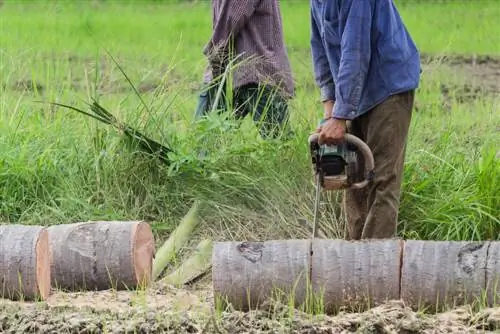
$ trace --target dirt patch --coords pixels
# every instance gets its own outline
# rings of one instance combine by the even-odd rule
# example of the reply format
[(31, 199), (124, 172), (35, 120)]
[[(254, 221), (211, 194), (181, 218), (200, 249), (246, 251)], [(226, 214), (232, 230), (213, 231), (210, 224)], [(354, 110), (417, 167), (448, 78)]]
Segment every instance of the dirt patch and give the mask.
[[(32, 81), (27, 73), (22, 74), (11, 82), (1, 82), (1, 88), (15, 92), (31, 93), (35, 92), (42, 93), (50, 88), (58, 90), (89, 91), (96, 84), (94, 80), (97, 72), (97, 91), (102, 94), (119, 94), (132, 93), (133, 89), (110, 57), (102, 56), (98, 58), (69, 53), (40, 53), (33, 59), (28, 60), (24, 67), (29, 68), (31, 61), (52, 63), (68, 67), (64, 74), (53, 81), (42, 84)], [(136, 72), (132, 81), (137, 90), (141, 94), (151, 93), (156, 94), (162, 94), (175, 89), (180, 85), (185, 84), (185, 75), (171, 68), (170, 64), (154, 64), (147, 58), (129, 58), (112, 55), (128, 75), (134, 74), (129, 68), (138, 69), (147, 77), (139, 79)], [(199, 87), (199, 82), (186, 86), (195, 92)], [(155, 68), (150, 74), (146, 71)]]
[(500, 95), (500, 57), (484, 56), (475, 56), (471, 57), (459, 56), (451, 56), (447, 55), (442, 57), (426, 55), (422, 55), (422, 61), (423, 67), (430, 67), (434, 65), (438, 65), (450, 71), (450, 73), (454, 73), (464, 77), (466, 81), (463, 85), (457, 85), (450, 83), (442, 84), (442, 89), (447, 91), (456, 90), (456, 95), (464, 95), (465, 97), (474, 98), (481, 94), (489, 94)]
[(392, 301), (361, 313), (341, 313), (335, 316), (316, 315), (312, 316), (290, 308), (286, 305), (274, 303), (265, 304), (260, 310), (245, 313), (232, 310), (215, 314), (210, 286), (205, 284), (189, 289), (178, 289), (168, 286), (157, 286), (145, 292), (121, 291), (117, 292), (109, 291), (77, 293), (55, 293), (43, 304), (23, 303), (0, 300), (0, 333), (160, 333), (339, 333), (357, 332), (362, 333), (473, 333), (477, 332), (490, 333), (500, 329), (500, 309), (486, 309), (478, 313), (473, 313), (466, 307), (436, 315), (426, 315), (414, 312), (399, 301)]
[[(453, 95), (460, 104), (478, 99), (485, 95), (500, 95), (500, 57), (486, 56), (455, 56), (445, 55), (441, 56), (422, 54), (422, 66), (424, 70), (428, 69), (432, 71), (432, 67), (436, 66), (464, 78), (465, 82), (459, 85), (451, 77), (441, 83), (441, 90), (445, 101), (450, 101), (449, 95)], [(106, 56), (102, 56), (98, 59), (70, 53), (46, 53), (38, 55), (38, 60), (58, 63), (65, 62), (69, 64), (71, 68), (68, 78), (59, 80), (63, 82), (70, 82), (69, 87), (76, 91), (87, 91), (89, 79), (82, 74), (85, 72), (92, 73), (98, 63), (99, 80), (97, 89), (103, 94), (121, 94), (133, 91), (110, 58)], [(163, 64), (156, 71), (152, 78), (141, 81), (133, 80), (140, 94), (151, 93), (162, 94), (182, 84), (192, 92), (197, 92), (200, 88), (200, 82), (186, 82), (186, 74), (171, 70), (168, 64)], [(3, 84), (4, 88), (8, 88), (14, 91), (32, 92), (36, 90), (40, 93), (46, 88), (28, 79), (19, 78), (17, 82), (7, 85)], [(147, 68), (149, 61), (145, 59), (130, 59), (135, 63)], [(127, 71), (127, 63), (131, 60), (114, 55)], [(305, 90), (316, 90), (316, 86), (311, 82), (303, 82)]]
[[(42, 93), (44, 90), (44, 86), (41, 84), (33, 81), (33, 80), (28, 79), (26, 80), (20, 80), (16, 82), (12, 85), (12, 89), (15, 91), (26, 92), (35, 92)], [(5, 89), (5, 85), (4, 83), (4, 87)]]

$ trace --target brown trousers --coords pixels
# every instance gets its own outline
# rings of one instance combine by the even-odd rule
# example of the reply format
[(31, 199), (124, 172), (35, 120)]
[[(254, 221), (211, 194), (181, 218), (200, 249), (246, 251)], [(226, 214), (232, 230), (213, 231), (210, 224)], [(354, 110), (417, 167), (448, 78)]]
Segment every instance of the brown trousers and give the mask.
[(392, 96), (367, 113), (348, 123), (346, 131), (365, 141), (372, 151), (375, 165), (374, 178), (372, 185), (359, 190), (349, 189), (344, 192), (343, 204), (347, 223), (348, 240), (371, 239), (391, 238), (396, 237), (401, 188), (407, 139), (414, 101), (414, 91), (409, 91)]

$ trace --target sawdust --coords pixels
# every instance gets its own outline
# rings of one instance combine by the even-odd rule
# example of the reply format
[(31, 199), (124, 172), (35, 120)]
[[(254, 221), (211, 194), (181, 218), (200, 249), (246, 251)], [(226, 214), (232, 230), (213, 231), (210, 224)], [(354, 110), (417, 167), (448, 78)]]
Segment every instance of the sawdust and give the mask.
[(128, 291), (112, 291), (69, 293), (55, 293), (44, 303), (25, 303), (0, 300), (0, 333), (7, 333), (203, 333), (374, 333), (491, 333), (500, 330), (500, 308), (485, 309), (475, 313), (465, 307), (435, 315), (416, 313), (399, 301), (391, 301), (362, 313), (341, 313), (334, 316), (318, 315), (313, 316), (277, 303), (269, 303), (258, 310), (246, 313), (230, 310), (220, 313), (215, 312), (210, 285), (203, 285), (191, 288), (179, 289), (169, 286), (155, 286), (144, 292)]

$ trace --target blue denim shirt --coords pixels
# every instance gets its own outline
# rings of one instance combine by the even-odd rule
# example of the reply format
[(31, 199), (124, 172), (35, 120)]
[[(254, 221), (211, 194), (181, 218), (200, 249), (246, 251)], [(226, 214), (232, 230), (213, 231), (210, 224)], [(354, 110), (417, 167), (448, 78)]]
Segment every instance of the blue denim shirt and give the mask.
[(418, 87), (421, 69), (419, 53), (394, 5), (392, 0), (310, 0), (311, 8), (311, 42), (313, 65), (316, 83), (320, 88), (322, 101), (334, 100), (333, 117), (351, 120), (370, 110), (389, 96)]

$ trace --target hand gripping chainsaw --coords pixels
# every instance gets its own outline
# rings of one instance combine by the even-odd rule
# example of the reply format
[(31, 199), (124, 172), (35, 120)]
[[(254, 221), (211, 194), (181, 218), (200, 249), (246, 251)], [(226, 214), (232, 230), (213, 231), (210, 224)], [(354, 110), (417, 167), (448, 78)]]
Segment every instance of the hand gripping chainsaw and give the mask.
[[(349, 188), (360, 189), (366, 186), (372, 182), (374, 174), (374, 159), (371, 151), (367, 144), (357, 137), (351, 134), (346, 133), (344, 137), (344, 141), (338, 145), (320, 145), (318, 141), (319, 137), (319, 133), (313, 133), (308, 139), (316, 188), (315, 204), (312, 237), (316, 237), (317, 231), (317, 223), (319, 212), (321, 188), (327, 191), (347, 189)], [(361, 166), (364, 165), (364, 179), (360, 181), (356, 182), (361, 174)], [(362, 156), (363, 162), (360, 161)]]

